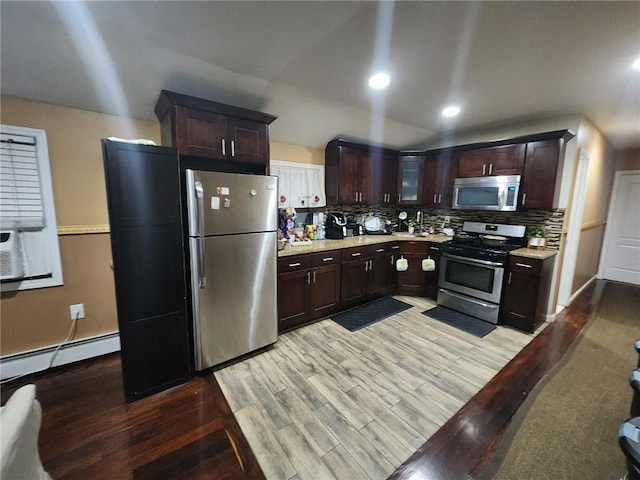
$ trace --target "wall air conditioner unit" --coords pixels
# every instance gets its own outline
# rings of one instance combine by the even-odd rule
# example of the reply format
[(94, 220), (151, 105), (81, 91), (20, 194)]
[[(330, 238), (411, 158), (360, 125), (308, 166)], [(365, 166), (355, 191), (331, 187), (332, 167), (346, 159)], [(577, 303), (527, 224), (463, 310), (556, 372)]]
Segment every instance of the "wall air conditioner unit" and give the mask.
[(0, 231), (0, 280), (16, 280), (22, 278), (24, 274), (23, 262), (18, 234), (16, 230)]

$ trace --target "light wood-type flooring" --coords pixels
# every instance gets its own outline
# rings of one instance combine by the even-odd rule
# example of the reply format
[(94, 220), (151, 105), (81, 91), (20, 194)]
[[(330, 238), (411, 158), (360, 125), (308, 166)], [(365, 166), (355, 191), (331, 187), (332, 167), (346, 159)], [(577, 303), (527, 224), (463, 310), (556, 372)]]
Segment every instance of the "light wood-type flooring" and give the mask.
[(519, 352), (533, 339), (532, 335), (501, 326), (481, 339), (424, 316), (420, 313), (436, 304), (424, 298), (396, 296), (413, 307), (359, 331), (351, 332), (327, 319), (280, 336), (273, 349), (215, 372), (215, 376), (255, 456), (267, 479), (385, 479), (406, 460)]

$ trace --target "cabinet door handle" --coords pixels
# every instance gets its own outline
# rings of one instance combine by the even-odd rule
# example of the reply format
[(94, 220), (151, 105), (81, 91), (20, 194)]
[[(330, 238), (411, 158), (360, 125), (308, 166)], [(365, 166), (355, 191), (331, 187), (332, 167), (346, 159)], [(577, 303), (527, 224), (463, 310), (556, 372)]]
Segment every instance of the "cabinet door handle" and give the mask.
[(289, 264), (289, 267), (294, 267), (299, 266), (302, 264), (299, 262), (295, 263), (293, 263)]
[(362, 202), (362, 192), (360, 192), (359, 195), (360, 198), (359, 199), (360, 202)]
[(492, 164), (489, 164), (489, 170), (488, 174), (491, 175), (492, 175)]
[(401, 194), (398, 194), (398, 203), (402, 202), (401, 201)]
[(363, 254), (359, 252), (357, 253), (351, 253), (352, 258), (353, 257), (357, 257), (362, 255)]
[(433, 198), (433, 202), (435, 205), (436, 201), (436, 195), (434, 192)]
[(234, 157), (235, 157), (235, 142), (233, 139), (231, 142), (231, 156)]
[(357, 203), (358, 199), (358, 192), (355, 192), (355, 200)]
[(373, 261), (371, 260), (367, 261), (369, 262), (369, 271), (372, 271), (373, 263)]
[(368, 270), (369, 262), (367, 261), (365, 261), (365, 271), (366, 273), (369, 269)]
[(482, 171), (482, 175), (485, 175), (486, 169), (486, 164), (483, 164)]
[(395, 255), (392, 254), (390, 257), (390, 264), (393, 265), (395, 264)]
[(440, 194), (438, 194), (438, 203), (441, 203), (441, 199), (442, 195)]
[(329, 261), (331, 261), (335, 259), (332, 257), (325, 257), (321, 260), (324, 262)]
[(512, 276), (512, 272), (509, 272), (508, 282), (509, 286), (511, 284)]
[(526, 318), (526, 315), (524, 315), (511, 311), (509, 311), (509, 313), (518, 317), (522, 318)]
[(311, 273), (309, 270), (307, 273), (307, 283), (310, 284), (311, 282)]
[(395, 250), (399, 249), (401, 248), (397, 245), (395, 246), (390, 247)]
[(313, 282), (315, 285), (316, 281), (316, 272), (314, 269), (313, 274)]
[(523, 194), (522, 201), (522, 205), (525, 205), (526, 201), (526, 195), (528, 194), (524, 193)]
[(382, 249), (376, 249), (376, 251), (377, 253), (384, 252), (384, 248), (380, 248)]
[(528, 268), (532, 268), (532, 265), (521, 263), (516, 262), (516, 266)]
[(222, 155), (225, 156), (226, 156), (226, 144), (225, 139), (223, 139), (221, 140), (222, 150)]
[(441, 249), (437, 247), (431, 247), (433, 246), (429, 247), (430, 250), (438, 251)]

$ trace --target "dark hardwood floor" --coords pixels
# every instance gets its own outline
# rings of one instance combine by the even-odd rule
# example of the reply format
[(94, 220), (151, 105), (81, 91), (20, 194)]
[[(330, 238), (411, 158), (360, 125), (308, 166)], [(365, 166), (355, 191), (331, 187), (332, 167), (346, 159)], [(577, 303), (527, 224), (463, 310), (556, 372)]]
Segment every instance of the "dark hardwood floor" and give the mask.
[[(120, 354), (113, 354), (101, 358), (52, 371), (38, 378), (21, 379), (19, 384), (36, 383), (37, 397), (42, 405), (43, 416), (39, 440), (40, 455), (45, 468), (54, 479), (130, 479), (263, 479), (264, 476), (212, 374), (195, 378), (185, 384), (129, 404), (125, 403), (121, 375)], [(2, 389), (2, 404), (17, 387), (13, 385)]]
[[(18, 380), (2, 387), (2, 404), (18, 386), (29, 382), (37, 384), (37, 396), (44, 409), (39, 445), (43, 464), (54, 479), (99, 478), (118, 478), (260, 479), (264, 476), (239, 427), (213, 375), (195, 378), (185, 384), (130, 404), (124, 402), (119, 354), (114, 354)], [(605, 281), (597, 281), (588, 288), (564, 311), (431, 438), (392, 474), (393, 480), (414, 478), (440, 480), (465, 478), (480, 471), (493, 455), (514, 414), (535, 385), (560, 361), (597, 309)]]

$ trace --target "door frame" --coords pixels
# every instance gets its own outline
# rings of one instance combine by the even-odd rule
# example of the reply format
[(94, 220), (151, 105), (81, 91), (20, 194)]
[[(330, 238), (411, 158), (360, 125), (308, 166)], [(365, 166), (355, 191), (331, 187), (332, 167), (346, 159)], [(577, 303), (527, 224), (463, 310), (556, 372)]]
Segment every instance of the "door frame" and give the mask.
[(609, 244), (612, 240), (614, 233), (612, 227), (612, 217), (618, 196), (618, 191), (619, 185), (623, 176), (632, 175), (640, 175), (640, 170), (616, 170), (612, 189), (612, 193), (606, 219), (607, 220), (605, 228), (604, 236), (597, 274), (597, 278), (600, 279), (604, 278), (604, 271)]
[(589, 169), (591, 161), (591, 155), (586, 149), (580, 149), (578, 153), (578, 159), (576, 167), (576, 171), (571, 199), (571, 210), (569, 215), (567, 232), (565, 243), (565, 250), (562, 261), (557, 302), (557, 306), (563, 308), (570, 304), (573, 298), (579, 293), (581, 289), (575, 292), (571, 292), (574, 277), (578, 251), (587, 187)]

